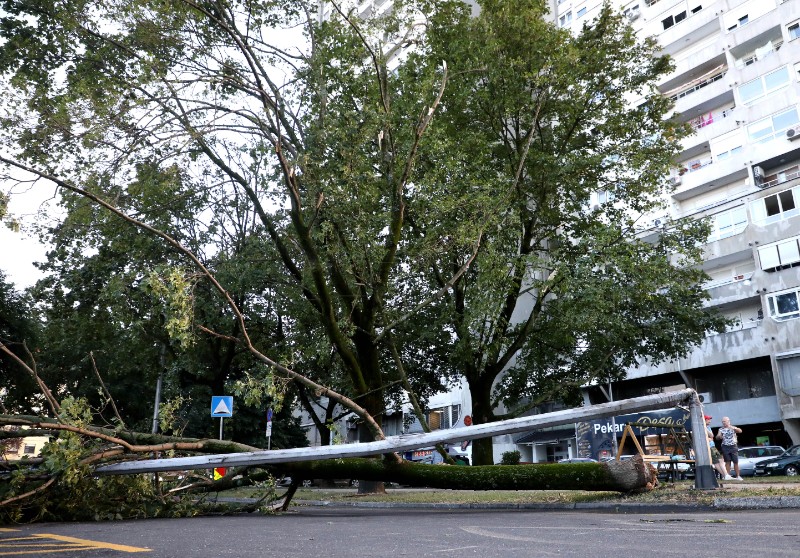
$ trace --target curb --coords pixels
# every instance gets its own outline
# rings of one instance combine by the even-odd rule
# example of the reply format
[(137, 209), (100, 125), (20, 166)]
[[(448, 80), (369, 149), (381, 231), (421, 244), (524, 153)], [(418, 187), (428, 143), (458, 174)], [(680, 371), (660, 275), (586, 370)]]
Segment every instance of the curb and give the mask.
[(588, 502), (566, 503), (527, 503), (517, 504), (465, 503), (408, 503), (386, 502), (344, 502), (324, 500), (293, 500), (292, 507), (314, 507), (378, 509), (410, 509), (453, 510), (487, 510), (572, 511), (592, 511), (612, 513), (682, 513), (717, 510), (724, 511), (771, 509), (800, 509), (800, 496), (715, 498), (711, 505), (697, 504)]
[(322, 500), (292, 500), (292, 507), (319, 507), (342, 508), (381, 509), (412, 509), (453, 510), (494, 510), (501, 511), (516, 510), (539, 511), (595, 511), (615, 513), (670, 513), (700, 511), (714, 509), (710, 506), (693, 504), (661, 504), (639, 503), (589, 502), (565, 503), (522, 503), (518, 504), (464, 503), (408, 503), (386, 502), (345, 502)]

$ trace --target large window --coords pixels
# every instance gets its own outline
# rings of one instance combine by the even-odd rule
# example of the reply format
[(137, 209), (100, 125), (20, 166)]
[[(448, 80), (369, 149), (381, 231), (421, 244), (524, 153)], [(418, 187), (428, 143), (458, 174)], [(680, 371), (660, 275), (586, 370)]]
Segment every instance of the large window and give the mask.
[(794, 396), (800, 395), (800, 355), (782, 358), (778, 358), (777, 362), (780, 373), (780, 379), (783, 390), (787, 395)]
[(762, 143), (770, 141), (774, 139), (787, 129), (799, 123), (797, 108), (792, 108), (760, 120), (748, 126), (748, 132), (749, 138), (752, 143)]
[(777, 321), (782, 321), (800, 318), (800, 289), (793, 289), (768, 295), (767, 299), (769, 312), (770, 317)]
[(738, 207), (719, 213), (711, 217), (711, 231), (708, 240), (710, 242), (726, 238), (741, 232), (747, 227), (747, 220), (746, 207), (743, 205)]
[(759, 77), (742, 85), (738, 88), (741, 101), (746, 104), (750, 103), (763, 97), (788, 85), (790, 80), (788, 67), (785, 66)]
[(760, 263), (762, 270), (771, 271), (796, 265), (800, 262), (800, 246), (798, 243), (799, 237), (793, 237), (778, 242), (763, 246), (758, 249)]
[(760, 224), (766, 224), (797, 216), (800, 212), (800, 185), (754, 201), (751, 203), (751, 210), (753, 217), (753, 221)]

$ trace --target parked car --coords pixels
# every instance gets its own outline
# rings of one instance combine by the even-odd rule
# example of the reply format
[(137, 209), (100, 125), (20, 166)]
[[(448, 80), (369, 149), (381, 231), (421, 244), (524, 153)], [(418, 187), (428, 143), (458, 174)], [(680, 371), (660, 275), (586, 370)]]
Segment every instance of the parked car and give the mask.
[(800, 472), (800, 445), (796, 445), (791, 447), (780, 456), (767, 459), (756, 464), (755, 471), (757, 475), (778, 475), (797, 476)]
[(566, 458), (558, 461), (557, 463), (597, 463), (597, 460), (590, 458), (572, 457), (574, 458)]
[(782, 455), (786, 450), (780, 446), (748, 446), (738, 448), (740, 476), (754, 476), (756, 473), (756, 466), (759, 462)]
[[(333, 481), (334, 485), (343, 485), (353, 487), (358, 487), (359, 483), (358, 479), (336, 479)], [(292, 482), (292, 478), (289, 476), (283, 476), (277, 483), (278, 486), (284, 487), (288, 487)], [(301, 486), (306, 488), (316, 485), (315, 481), (310, 479), (306, 479), (301, 482)]]

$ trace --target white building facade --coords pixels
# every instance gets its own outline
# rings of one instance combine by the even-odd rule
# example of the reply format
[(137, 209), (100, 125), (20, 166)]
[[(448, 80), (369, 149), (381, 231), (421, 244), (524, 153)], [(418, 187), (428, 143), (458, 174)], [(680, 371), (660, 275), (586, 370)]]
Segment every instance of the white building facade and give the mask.
[[(720, 0), (640, 0), (618, 4), (641, 35), (658, 37), (664, 52), (673, 57), (676, 69), (659, 84), (660, 91), (674, 100), (679, 119), (692, 125), (696, 132), (684, 141), (672, 179), (676, 187), (665, 214), (648, 216), (647, 223), (654, 235), (667, 219), (689, 217), (710, 220), (712, 231), (705, 248), (704, 269), (712, 279), (706, 284), (713, 306), (738, 322), (730, 331), (709, 337), (684, 359), (654, 366), (645, 362), (630, 371), (626, 380), (611, 387), (615, 400), (688, 386), (703, 394), (705, 411), (714, 417), (713, 427), (726, 415), (745, 431), (739, 438), (741, 445), (800, 443), (800, 140), (800, 0)], [(553, 3), (554, 20), (577, 29), (600, 8), (599, 1), (562, 0)], [(607, 402), (609, 392), (596, 387), (584, 390), (586, 403)]]

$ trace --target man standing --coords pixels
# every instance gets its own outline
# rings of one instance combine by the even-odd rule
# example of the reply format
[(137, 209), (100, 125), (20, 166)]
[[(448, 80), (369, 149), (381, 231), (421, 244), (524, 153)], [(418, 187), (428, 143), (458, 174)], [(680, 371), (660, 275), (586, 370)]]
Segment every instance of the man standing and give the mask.
[(712, 467), (717, 471), (724, 480), (733, 480), (733, 477), (726, 471), (723, 459), (720, 453), (717, 449), (714, 443), (714, 437), (713, 432), (710, 426), (710, 421), (712, 420), (712, 416), (704, 415), (704, 419), (706, 424), (706, 431), (709, 447)]
[(721, 451), (728, 474), (732, 476), (731, 467), (731, 463), (733, 463), (735, 474), (734, 480), (743, 480), (740, 475), (740, 471), (738, 459), (738, 441), (737, 434), (741, 434), (742, 430), (735, 426), (731, 425), (729, 417), (722, 417), (722, 426), (718, 431), (716, 438), (722, 440), (721, 447)]

